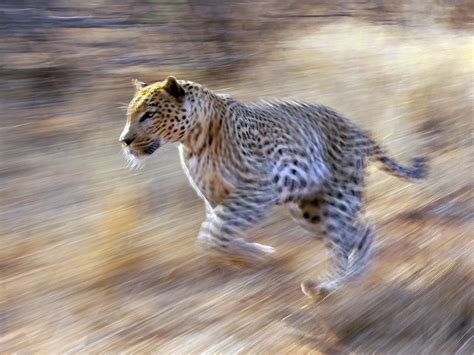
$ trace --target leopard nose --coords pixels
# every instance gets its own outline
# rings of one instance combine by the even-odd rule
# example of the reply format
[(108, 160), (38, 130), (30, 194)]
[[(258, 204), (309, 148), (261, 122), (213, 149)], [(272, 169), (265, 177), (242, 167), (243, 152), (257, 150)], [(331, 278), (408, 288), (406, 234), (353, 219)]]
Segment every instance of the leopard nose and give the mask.
[(124, 137), (120, 139), (120, 143), (121, 142), (128, 146), (135, 140), (135, 137)]
[(126, 138), (125, 140), (124, 138), (124, 143), (127, 145), (129, 145), (133, 142), (135, 138)]

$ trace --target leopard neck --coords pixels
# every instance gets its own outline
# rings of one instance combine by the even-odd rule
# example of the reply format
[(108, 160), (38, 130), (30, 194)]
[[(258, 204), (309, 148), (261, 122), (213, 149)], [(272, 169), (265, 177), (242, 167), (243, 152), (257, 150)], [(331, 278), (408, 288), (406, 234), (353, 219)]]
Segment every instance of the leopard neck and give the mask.
[(184, 106), (187, 112), (189, 118), (193, 123), (189, 130), (180, 142), (183, 145), (191, 152), (199, 155), (205, 149), (212, 145), (214, 137), (218, 136), (222, 121), (225, 116), (230, 104), (234, 101), (231, 97), (215, 93), (201, 86), (197, 91), (195, 87), (185, 94), (186, 100)]

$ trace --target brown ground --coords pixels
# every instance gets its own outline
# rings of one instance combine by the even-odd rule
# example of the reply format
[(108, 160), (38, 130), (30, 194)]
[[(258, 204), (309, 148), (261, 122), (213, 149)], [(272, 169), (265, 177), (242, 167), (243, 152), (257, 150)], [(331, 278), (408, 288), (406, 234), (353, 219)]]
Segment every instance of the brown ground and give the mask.
[[(473, 226), (472, 183), (472, 108), (474, 67), (472, 33), (462, 27), (427, 21), (419, 24), (404, 13), (404, 21), (390, 21), (401, 9), (385, 10), (385, 23), (368, 22), (364, 11), (359, 19), (344, 17), (313, 22), (307, 18), (271, 36), (269, 42), (249, 42), (244, 52), (251, 55), (237, 73), (227, 71), (233, 64), (219, 64), (213, 76), (213, 64), (149, 63), (144, 59), (172, 57), (173, 38), (164, 36), (162, 46), (148, 46), (140, 40), (153, 34), (149, 28), (64, 28), (50, 32), (38, 51), (38, 40), (3, 36), (0, 72), (4, 78), (0, 100), (3, 114), (0, 129), (0, 193), (1, 271), (0, 352), (83, 353), (89, 352), (236, 353), (341, 353), (354, 352), (447, 353), (472, 354), (473, 290), (472, 234)], [(293, 224), (284, 208), (276, 208), (270, 219), (251, 233), (248, 238), (277, 247), (276, 261), (259, 268), (212, 264), (195, 249), (194, 239), (204, 215), (204, 207), (187, 184), (174, 147), (164, 147), (153, 156), (143, 170), (127, 171), (117, 139), (125, 121), (125, 111), (118, 106), (127, 103), (132, 93), (130, 77), (156, 81), (171, 73), (200, 82), (248, 101), (260, 97), (294, 97), (329, 105), (371, 130), (401, 162), (421, 153), (431, 156), (431, 175), (426, 182), (411, 186), (370, 167), (367, 215), (378, 225), (377, 254), (366, 278), (316, 303), (305, 298), (298, 287), (302, 279), (318, 275), (325, 267), (324, 245)], [(312, 13), (325, 12), (323, 4)], [(180, 49), (184, 59), (188, 49)]]

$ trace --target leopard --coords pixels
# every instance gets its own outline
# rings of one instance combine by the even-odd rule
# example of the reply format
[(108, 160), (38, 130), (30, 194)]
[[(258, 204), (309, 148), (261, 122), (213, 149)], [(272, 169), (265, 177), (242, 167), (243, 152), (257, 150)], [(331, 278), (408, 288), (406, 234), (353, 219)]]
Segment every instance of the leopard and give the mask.
[(165, 80), (147, 84), (134, 78), (135, 93), (127, 108), (127, 121), (119, 140), (126, 158), (132, 167), (142, 166), (145, 160), (164, 144), (175, 143), (178, 147), (181, 165), (192, 187), (205, 204), (206, 215), (197, 236), (197, 242), (201, 249), (229, 260), (247, 263), (264, 262), (274, 257), (275, 248), (246, 240), (249, 229), (261, 223), (276, 205), (286, 205), (292, 218), (318, 239), (322, 239), (329, 254), (327, 272), (316, 278), (303, 280), (300, 285), (304, 294), (312, 298), (326, 296), (351, 280), (357, 280), (364, 273), (373, 255), (375, 234), (374, 226), (364, 215), (365, 202), (364, 193), (367, 167), (370, 162), (376, 162), (382, 170), (410, 182), (422, 181), (427, 177), (428, 159), (424, 156), (415, 157), (409, 166), (400, 165), (371, 136), (369, 132), (329, 107), (296, 100), (262, 100), (251, 103), (244, 103), (227, 94), (218, 93), (198, 83), (169, 76)]

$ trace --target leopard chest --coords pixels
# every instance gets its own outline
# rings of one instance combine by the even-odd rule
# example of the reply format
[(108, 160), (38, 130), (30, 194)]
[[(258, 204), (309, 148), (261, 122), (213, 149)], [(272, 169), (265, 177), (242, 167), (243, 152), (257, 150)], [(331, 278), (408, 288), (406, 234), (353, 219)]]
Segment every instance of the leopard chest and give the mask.
[(232, 177), (228, 174), (227, 169), (223, 163), (207, 154), (196, 155), (191, 153), (185, 154), (185, 153), (181, 155), (182, 162), (189, 179), (191, 183), (201, 197), (203, 197), (214, 206), (220, 203), (234, 188), (234, 184)]

